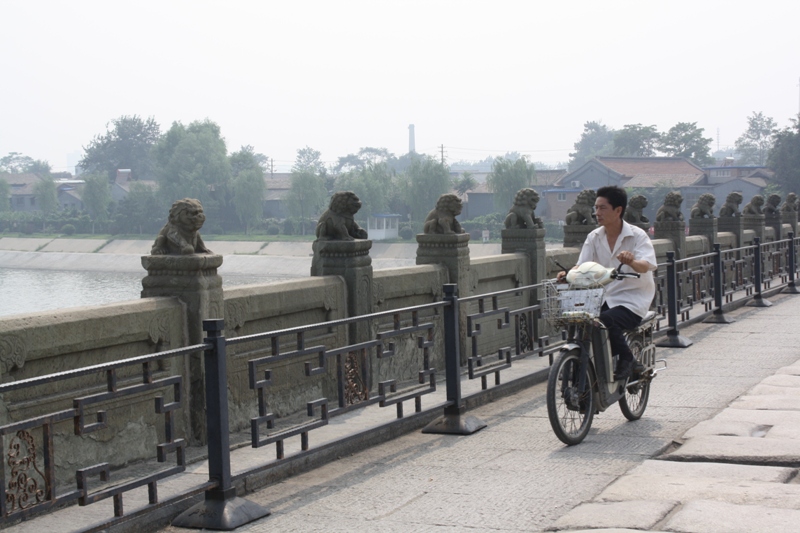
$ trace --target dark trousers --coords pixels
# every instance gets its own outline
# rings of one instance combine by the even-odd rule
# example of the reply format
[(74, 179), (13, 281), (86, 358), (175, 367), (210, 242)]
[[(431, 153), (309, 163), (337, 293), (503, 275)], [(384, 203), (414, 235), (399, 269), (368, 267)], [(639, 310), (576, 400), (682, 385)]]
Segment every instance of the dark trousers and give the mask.
[(604, 303), (602, 307), (601, 313), (598, 318), (607, 327), (612, 353), (612, 355), (619, 355), (619, 361), (629, 360), (633, 360), (633, 355), (624, 337), (623, 331), (636, 328), (641, 322), (641, 318), (624, 306), (617, 306), (610, 308)]

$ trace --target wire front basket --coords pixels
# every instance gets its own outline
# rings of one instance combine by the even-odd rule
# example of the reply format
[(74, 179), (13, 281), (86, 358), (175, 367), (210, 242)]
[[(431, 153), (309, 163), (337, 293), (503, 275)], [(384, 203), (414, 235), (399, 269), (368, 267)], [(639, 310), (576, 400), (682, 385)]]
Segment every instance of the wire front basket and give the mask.
[(543, 284), (544, 295), (541, 301), (543, 316), (548, 323), (556, 327), (563, 327), (569, 324), (583, 321), (599, 316), (603, 302), (604, 288), (586, 288), (574, 289), (565, 284), (557, 285), (549, 280)]

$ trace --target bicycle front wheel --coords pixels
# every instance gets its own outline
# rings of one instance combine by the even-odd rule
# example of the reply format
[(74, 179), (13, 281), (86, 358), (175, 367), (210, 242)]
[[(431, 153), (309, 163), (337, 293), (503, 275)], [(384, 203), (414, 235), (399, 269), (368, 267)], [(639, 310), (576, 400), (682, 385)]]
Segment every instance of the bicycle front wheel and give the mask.
[[(624, 395), (619, 401), (620, 410), (625, 417), (630, 421), (634, 421), (640, 419), (643, 415), (648, 403), (650, 388), (650, 379), (646, 376), (638, 376), (634, 385), (630, 386), (626, 386)], [(629, 340), (629, 345), (636, 361), (640, 363), (644, 363), (641, 359), (644, 347), (644, 341), (639, 335)]]
[(573, 350), (560, 355), (550, 369), (547, 392), (547, 404), (549, 421), (554, 432), (561, 441), (570, 446), (582, 442), (588, 433), (592, 423), (594, 412), (591, 375), (587, 364), (585, 371), (585, 381), (586, 385), (584, 390), (579, 390), (580, 376), (580, 350)]

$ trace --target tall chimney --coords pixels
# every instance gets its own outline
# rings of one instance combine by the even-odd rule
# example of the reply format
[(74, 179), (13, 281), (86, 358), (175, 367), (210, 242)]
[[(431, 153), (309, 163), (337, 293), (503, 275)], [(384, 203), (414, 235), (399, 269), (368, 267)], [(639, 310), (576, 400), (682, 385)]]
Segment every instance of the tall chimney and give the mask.
[(415, 153), (415, 137), (414, 126), (415, 125), (411, 124), (408, 126), (409, 132), (409, 153)]

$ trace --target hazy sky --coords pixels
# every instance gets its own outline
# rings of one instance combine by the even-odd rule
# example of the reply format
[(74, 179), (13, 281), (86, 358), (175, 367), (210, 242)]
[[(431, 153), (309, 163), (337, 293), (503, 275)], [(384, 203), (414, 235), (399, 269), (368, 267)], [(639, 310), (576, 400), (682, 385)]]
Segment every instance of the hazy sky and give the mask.
[(598, 120), (615, 129), (631, 123), (654, 124), (663, 132), (678, 122), (695, 122), (724, 149), (745, 130), (747, 115), (759, 110), (785, 127), (800, 105), (800, 4), (797, 0), (657, 1), (364, 1), (178, 1), (0, 0), (0, 157), (12, 151), (50, 161), (55, 170), (67, 170), (95, 135), (105, 132), (108, 121), (122, 115), (153, 116), (165, 131), (174, 120), (186, 123), (207, 118), (219, 123), (230, 152), (248, 143), (275, 160), (277, 169), (289, 168), (299, 147), (312, 146), (329, 162), (365, 146), (385, 147), (398, 156), (408, 151), (408, 124), (416, 124), (416, 151), (434, 154), (443, 144), (448, 160), (477, 160), (515, 150), (547, 163), (566, 161), (587, 120)]

